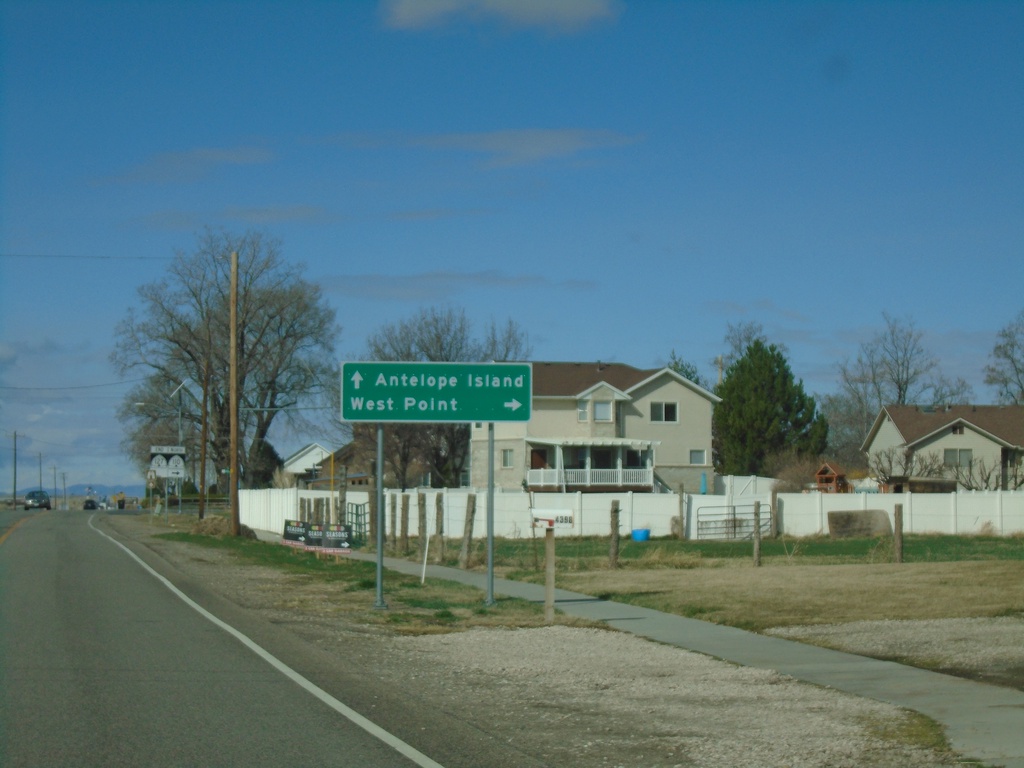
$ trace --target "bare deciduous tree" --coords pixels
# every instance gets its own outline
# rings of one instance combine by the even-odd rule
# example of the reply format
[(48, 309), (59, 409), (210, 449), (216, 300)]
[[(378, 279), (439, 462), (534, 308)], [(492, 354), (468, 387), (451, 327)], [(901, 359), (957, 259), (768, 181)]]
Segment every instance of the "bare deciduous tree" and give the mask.
[(991, 362), (985, 367), (985, 383), (996, 387), (998, 401), (1024, 407), (1024, 309), (997, 334), (997, 341), (990, 356)]
[[(145, 383), (128, 394), (120, 416), (132, 435), (141, 431), (146, 415), (134, 409), (134, 402), (149, 402), (149, 418), (175, 408), (158, 396), (190, 381), (182, 406), (183, 418), (194, 433), (202, 419), (202, 401), (208, 400), (209, 456), (217, 470), (230, 466), (229, 356), (230, 254), (237, 251), (239, 264), (238, 313), (238, 369), (240, 400), (240, 482), (249, 486), (270, 483), (277, 459), (267, 437), (272, 423), (287, 409), (314, 395), (336, 376), (333, 351), (336, 336), (335, 313), (324, 302), (319, 287), (302, 279), (302, 268), (282, 261), (279, 242), (256, 231), (238, 236), (208, 230), (200, 236), (192, 254), (177, 253), (165, 277), (139, 288), (138, 308), (131, 307), (116, 329), (117, 341), (112, 361), (122, 375), (135, 370), (148, 371)], [(138, 463), (144, 458), (133, 454)]]
[(943, 459), (937, 452), (921, 453), (916, 453), (899, 446), (894, 446), (885, 450), (872, 454), (870, 458), (870, 469), (880, 482), (887, 483), (894, 477), (942, 477), (944, 473)]
[[(451, 308), (424, 308), (408, 319), (385, 325), (370, 336), (367, 343), (369, 359), (386, 361), (399, 360), (437, 362), (468, 362), (526, 360), (531, 353), (528, 336), (516, 322), (510, 319), (502, 326), (492, 321), (479, 341), (473, 337), (471, 323), (463, 310)], [(426, 425), (394, 424), (385, 429), (385, 460), (403, 486), (410, 478), (410, 471), (417, 462), (429, 469), (434, 486), (458, 486), (469, 455), (469, 425), (456, 423), (439, 423)], [(355, 434), (364, 442), (370, 439), (369, 430), (356, 430)]]
[(880, 409), (887, 405), (920, 404), (942, 405), (967, 403), (974, 396), (970, 386), (963, 378), (949, 379), (941, 374), (938, 359), (924, 347), (922, 334), (910, 319), (901, 320), (883, 312), (885, 328), (860, 346), (857, 358), (853, 361), (846, 360), (839, 365), (840, 392), (823, 400), (823, 408), (833, 428), (829, 449), (831, 455), (850, 457), (857, 452)]

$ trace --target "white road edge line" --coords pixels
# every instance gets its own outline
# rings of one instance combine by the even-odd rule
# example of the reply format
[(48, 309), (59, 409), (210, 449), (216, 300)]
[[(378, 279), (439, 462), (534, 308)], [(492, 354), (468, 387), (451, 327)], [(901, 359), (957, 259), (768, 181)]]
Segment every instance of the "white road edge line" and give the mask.
[(153, 569), (126, 546), (93, 525), (94, 514), (88, 520), (89, 527), (122, 549), (143, 568), (186, 604), (209, 621), (236, 639), (274, 668), (353, 723), (423, 768), (444, 768), (441, 765), (341, 702), (288, 666), (241, 632), (203, 608)]

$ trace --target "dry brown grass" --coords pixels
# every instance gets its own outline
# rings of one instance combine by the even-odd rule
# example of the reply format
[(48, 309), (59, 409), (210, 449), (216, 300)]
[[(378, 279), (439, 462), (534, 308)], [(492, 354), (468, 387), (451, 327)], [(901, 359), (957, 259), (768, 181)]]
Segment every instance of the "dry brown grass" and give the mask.
[(769, 627), (889, 619), (925, 619), (1003, 616), (1024, 613), (1024, 561), (984, 561), (898, 564), (775, 566), (755, 568), (748, 562), (706, 561), (700, 568), (574, 572), (558, 574), (558, 587), (613, 599), (622, 600), (673, 613), (760, 631)]

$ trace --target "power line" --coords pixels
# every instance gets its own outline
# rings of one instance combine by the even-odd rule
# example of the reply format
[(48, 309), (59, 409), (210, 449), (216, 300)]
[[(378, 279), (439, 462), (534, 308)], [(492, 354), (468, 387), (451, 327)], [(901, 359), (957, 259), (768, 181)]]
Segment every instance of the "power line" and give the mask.
[(107, 383), (58, 387), (34, 387), (12, 386), (0, 385), (0, 390), (42, 392), (74, 391), (79, 390), (118, 386), (145, 381), (147, 378), (139, 378)]
[(97, 255), (75, 254), (0, 254), (0, 259), (15, 259), (38, 260), (47, 259), (93, 261), (163, 261), (174, 260), (174, 256), (141, 256), (119, 255)]

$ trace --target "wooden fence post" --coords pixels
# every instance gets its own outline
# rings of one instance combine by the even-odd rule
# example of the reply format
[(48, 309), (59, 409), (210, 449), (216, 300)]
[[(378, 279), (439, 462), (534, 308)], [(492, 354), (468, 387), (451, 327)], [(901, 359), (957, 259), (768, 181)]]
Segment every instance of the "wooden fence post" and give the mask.
[(375, 489), (375, 483), (371, 483), (368, 500), (369, 530), (369, 537), (371, 541), (376, 541), (377, 525), (377, 495)]
[(427, 550), (428, 538), (427, 515), (425, 493), (419, 492), (417, 496), (418, 526), (418, 550), (420, 559), (423, 559)]
[(398, 517), (397, 513), (398, 505), (398, 501), (397, 494), (391, 494), (390, 497), (389, 517), (390, 521), (390, 537), (392, 549), (396, 546), (397, 540), (397, 535), (398, 527), (397, 523)]
[(553, 526), (545, 530), (545, 601), (544, 610), (545, 624), (550, 625), (554, 623), (555, 570), (555, 539)]
[(471, 551), (473, 527), (476, 508), (476, 494), (469, 494), (467, 497), (467, 503), (464, 529), (461, 548), (459, 558), (459, 566), (464, 569), (468, 569), (471, 562)]
[(401, 513), (401, 551), (405, 553), (409, 553), (409, 513), (410, 499), (408, 494), (402, 494)]
[(755, 567), (761, 567), (761, 528), (760, 501), (755, 501), (753, 507), (754, 522), (753, 541), (753, 559)]
[(903, 504), (897, 503), (894, 508), (894, 559), (896, 563), (903, 563)]
[(611, 569), (616, 569), (618, 565), (620, 538), (619, 528), (620, 526), (620, 512), (618, 500), (612, 500), (611, 504), (610, 519), (610, 524), (611, 536), (609, 558), (609, 565)]
[(437, 562), (443, 563), (445, 557), (444, 518), (444, 508), (443, 493), (437, 492), (435, 499), (435, 528), (437, 539), (436, 553)]

